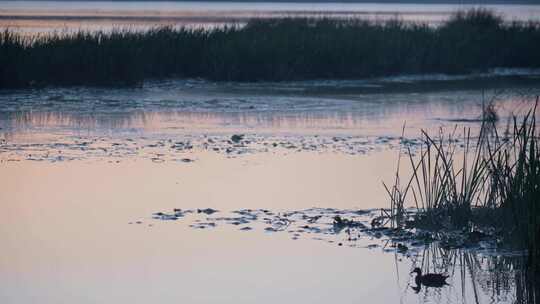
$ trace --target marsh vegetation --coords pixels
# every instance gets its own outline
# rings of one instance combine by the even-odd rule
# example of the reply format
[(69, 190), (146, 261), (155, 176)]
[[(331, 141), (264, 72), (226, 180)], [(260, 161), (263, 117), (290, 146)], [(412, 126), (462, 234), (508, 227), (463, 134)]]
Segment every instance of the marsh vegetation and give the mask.
[[(513, 117), (502, 136), (493, 119), (483, 119), (480, 134), (474, 138), (466, 128), (460, 136), (455, 128), (452, 132), (441, 131), (435, 137), (422, 130), (423, 143), (418, 152), (406, 147), (405, 157), (400, 156), (399, 162), (406, 160), (410, 165), (412, 174), (404, 179), (397, 170), (393, 186), (385, 186), (390, 197), (391, 207), (390, 215), (396, 228), (407, 226), (432, 231), (460, 231), (468, 237), (467, 241), (481, 238), (488, 234), (498, 238), (497, 245), (501, 248), (523, 249), (528, 252), (527, 266), (524, 272), (530, 285), (528, 297), (533, 304), (538, 296), (536, 288), (540, 274), (540, 156), (538, 129), (536, 118), (538, 97), (534, 106), (523, 118)], [(407, 214), (407, 204), (412, 204), (416, 212)]]
[(402, 74), (429, 73), (468, 73), (498, 67), (529, 68), (540, 67), (540, 24), (533, 22), (507, 22), (496, 13), (483, 9), (456, 12), (449, 20), (438, 26), (433, 26), (426, 23), (410, 23), (394, 20), (379, 22), (357, 19), (334, 19), (322, 17), (301, 18), (253, 19), (245, 25), (232, 25), (207, 29), (159, 27), (142, 32), (119, 29), (108, 32), (91, 32), (63, 33), (29, 36), (8, 29), (0, 33), (0, 88), (9, 88), (48, 85), (137, 85), (146, 79), (178, 77), (183, 78), (199, 77), (212, 80), (235, 81), (273, 81), (319, 79), (349, 79)]

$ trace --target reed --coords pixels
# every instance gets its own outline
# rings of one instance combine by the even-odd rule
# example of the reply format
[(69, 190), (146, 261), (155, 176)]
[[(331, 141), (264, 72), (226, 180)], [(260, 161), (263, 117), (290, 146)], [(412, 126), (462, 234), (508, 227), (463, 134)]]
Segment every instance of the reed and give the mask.
[(0, 32), (0, 88), (8, 88), (50, 85), (121, 85), (138, 86), (146, 79), (175, 77), (186, 78), (198, 77), (221, 81), (275, 81), (317, 79), (349, 79), (412, 73), (468, 73), (497, 67), (540, 68), (540, 23), (506, 23), (495, 13), (481, 9), (457, 13), (445, 23), (435, 27), (425, 23), (407, 23), (396, 20), (373, 22), (360, 19), (332, 19), (324, 17), (300, 18), (256, 19), (250, 21), (244, 26), (236, 25), (207, 29), (160, 27), (141, 32), (118, 29), (111, 32), (95, 32), (61, 33), (28, 37), (10, 30)]
[(501, 216), (506, 230), (506, 234), (517, 240), (522, 241), (529, 251), (529, 264), (536, 277), (540, 277), (540, 146), (536, 116), (538, 97), (534, 108), (526, 114), (521, 123), (514, 117), (512, 138), (500, 147), (490, 148), (489, 158), (491, 183), (497, 202), (497, 208), (500, 208), (505, 216)]
[[(426, 132), (422, 130), (423, 144), (420, 148), (420, 156), (417, 162), (409, 149), (409, 159), (412, 170), (411, 178), (413, 182), (411, 191), (415, 205), (420, 212), (417, 216), (417, 223), (426, 227), (437, 228), (448, 228), (460, 226), (467, 226), (472, 216), (472, 208), (485, 207), (482, 200), (485, 196), (486, 190), (488, 163), (483, 157), (484, 142), (485, 138), (481, 133), (475, 143), (471, 142), (470, 130), (464, 129), (461, 140), (457, 138), (455, 130), (446, 136), (441, 129), (438, 138), (433, 138)], [(461, 156), (458, 152), (458, 146), (463, 146)]]
[[(540, 281), (540, 139), (536, 122), (537, 105), (539, 101), (537, 96), (536, 104), (522, 119), (513, 118), (513, 125), (509, 138), (499, 136), (496, 126), (493, 122), (484, 120), (476, 141), (472, 144), (470, 131), (465, 131), (461, 139), (456, 139), (455, 130), (448, 135), (441, 131), (436, 140), (423, 131), (424, 142), (416, 159), (408, 149), (411, 173), (405, 190), (400, 191), (398, 212), (405, 209), (404, 205), (411, 201), (416, 207), (417, 211), (414, 221), (416, 227), (428, 229), (462, 229), (466, 231), (475, 227), (490, 227), (504, 239), (505, 245), (528, 250), (528, 281), (535, 282), (533, 286)], [(396, 205), (395, 195), (391, 195), (391, 206)], [(413, 197), (406, 197), (410, 192)], [(393, 217), (398, 219), (400, 214)]]

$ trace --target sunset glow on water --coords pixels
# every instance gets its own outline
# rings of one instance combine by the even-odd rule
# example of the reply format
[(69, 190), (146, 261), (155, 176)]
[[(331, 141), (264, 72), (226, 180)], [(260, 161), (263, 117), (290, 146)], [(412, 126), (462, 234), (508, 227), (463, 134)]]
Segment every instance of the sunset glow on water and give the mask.
[[(462, 73), (417, 73), (349, 79), (322, 78), (288, 81), (228, 81), (199, 77), (150, 77), (134, 84), (57, 85), (32, 81), (0, 90), (0, 303), (16, 304), (49, 303), (363, 303), (534, 303), (523, 296), (530, 291), (525, 270), (527, 252), (498, 238), (498, 227), (456, 226), (443, 211), (435, 232), (412, 221), (423, 209), (417, 204), (436, 196), (437, 184), (423, 178), (440, 159), (414, 164), (442, 141), (451, 147), (447, 155), (456, 156), (443, 174), (459, 176), (472, 162), (484, 139), (510, 142), (515, 120), (540, 116), (533, 111), (540, 91), (540, 69), (526, 65), (518, 67), (499, 66)], [(423, 4), (219, 2), (78, 1), (0, 1), (0, 27), (30, 37), (64, 33), (108, 31), (115, 29), (145, 30), (158, 26), (209, 28), (244, 24), (252, 18), (298, 17), (363, 18), (374, 21), (401, 20), (407, 23), (429, 23), (427, 32), (450, 18), (456, 11), (476, 5)], [(505, 23), (540, 21), (540, 5), (484, 5), (503, 15)], [(100, 53), (96, 65), (105, 62), (114, 67), (99, 41), (93, 47), (72, 48), (83, 51), (73, 62), (82, 64), (92, 51)], [(444, 285), (434, 286), (412, 272), (417, 267), (424, 272), (448, 276)], [(392, 202), (412, 183), (416, 188), (410, 191), (401, 215)], [(37, 50), (37, 66), (57, 57), (46, 50)], [(6, 76), (2, 65), (8, 63), (0, 57), (0, 81), (19, 76), (17, 72)], [(248, 42), (239, 60), (255, 60), (247, 55), (257, 44)], [(74, 71), (71, 67), (44, 72), (47, 77)], [(0, 42), (0, 56), (12, 52)], [(60, 35), (54, 43), (70, 46)], [(130, 49), (128, 44), (118, 52), (123, 57)], [(483, 149), (478, 156), (495, 152)], [(267, 54), (289, 51), (279, 48)], [(110, 67), (110, 75), (122, 75)]]

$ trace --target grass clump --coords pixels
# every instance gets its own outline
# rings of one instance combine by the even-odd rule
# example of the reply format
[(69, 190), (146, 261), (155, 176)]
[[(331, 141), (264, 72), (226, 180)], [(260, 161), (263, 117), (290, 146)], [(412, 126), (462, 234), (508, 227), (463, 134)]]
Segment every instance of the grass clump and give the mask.
[[(483, 146), (481, 141), (483, 137), (479, 136), (478, 142), (472, 148), (470, 132), (468, 129), (464, 134), (463, 152), (461, 158), (457, 151), (458, 141), (453, 133), (445, 138), (442, 132), (437, 140), (431, 137), (423, 131), (424, 145), (421, 149), (420, 159), (413, 172), (413, 178), (416, 187), (412, 188), (415, 204), (422, 211), (419, 220), (423, 225), (434, 226), (461, 226), (466, 225), (468, 220), (471, 216), (471, 208), (479, 203), (486, 178), (487, 163), (482, 157)], [(410, 156), (411, 165), (415, 165), (412, 156)]]
[[(431, 230), (459, 230), (465, 233), (479, 229), (494, 231), (503, 241), (503, 245), (528, 251), (528, 280), (532, 283), (530, 299), (532, 303), (540, 293), (533, 288), (540, 280), (540, 140), (536, 118), (538, 97), (534, 106), (521, 120), (514, 116), (510, 137), (500, 137), (493, 121), (483, 120), (481, 130), (473, 146), (469, 130), (460, 139), (456, 138), (455, 131), (447, 136), (441, 131), (436, 140), (423, 131), (424, 141), (416, 158), (409, 148), (408, 153), (412, 173), (408, 180), (406, 187), (400, 190), (399, 202), (390, 194), (392, 209), (405, 212), (404, 205), (409, 202), (415, 205), (417, 210), (413, 220), (413, 227)], [(395, 215), (395, 219), (406, 215)], [(394, 208), (397, 203), (400, 207)]]
[(235, 25), (205, 30), (201, 29), (162, 27), (140, 32), (117, 30), (110, 32), (81, 32), (73, 34), (57, 34), (27, 37), (9, 30), (0, 33), (0, 88), (25, 87), (35, 85), (139, 85), (144, 79), (171, 77), (199, 77), (213, 80), (234, 81), (275, 81), (317, 79), (349, 79), (410, 73), (466, 73), (498, 67), (540, 67), (540, 25), (536, 23), (505, 23), (501, 17), (488, 10), (475, 9), (457, 13), (446, 22), (436, 27), (423, 23), (405, 23), (398, 20), (375, 22), (357, 19), (301, 18), (255, 19), (242, 26)]

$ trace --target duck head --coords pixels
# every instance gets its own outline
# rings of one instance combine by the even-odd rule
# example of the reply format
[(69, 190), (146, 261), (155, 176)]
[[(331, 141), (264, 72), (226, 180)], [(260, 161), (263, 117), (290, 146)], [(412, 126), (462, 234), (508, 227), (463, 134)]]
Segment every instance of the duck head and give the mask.
[(419, 293), (421, 289), (422, 281), (421, 282), (422, 273), (421, 269), (417, 267), (416, 267), (410, 274), (416, 273), (417, 274), (414, 281), (415, 281), (416, 286), (411, 288), (415, 291), (415, 293)]
[(411, 274), (416, 273), (417, 273), (418, 276), (421, 276), (422, 274), (422, 270), (420, 268), (416, 267), (411, 273)]

